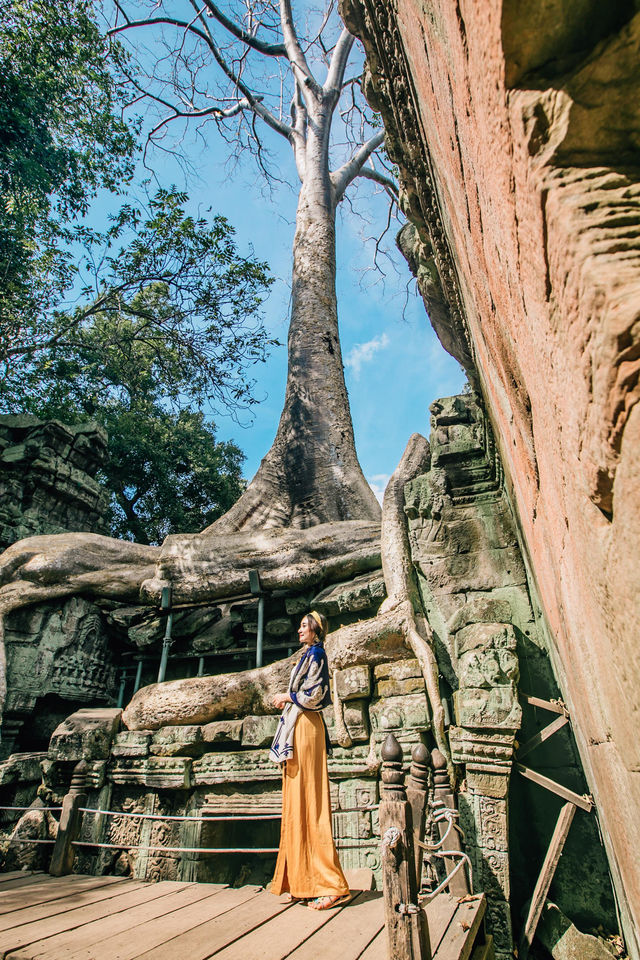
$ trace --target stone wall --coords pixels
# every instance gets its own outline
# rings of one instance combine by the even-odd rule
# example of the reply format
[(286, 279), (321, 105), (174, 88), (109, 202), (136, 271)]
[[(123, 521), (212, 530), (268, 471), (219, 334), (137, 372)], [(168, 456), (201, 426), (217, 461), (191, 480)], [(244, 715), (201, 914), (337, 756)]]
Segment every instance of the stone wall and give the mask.
[(0, 420), (0, 551), (16, 541), (29, 536), (76, 531), (106, 532), (105, 518), (107, 505), (104, 492), (94, 478), (106, 457), (106, 433), (95, 424), (68, 426), (56, 421), (42, 421), (30, 415), (1, 415)]
[(446, 2), (343, 0), (343, 15), (352, 30), (363, 38), (369, 62), (368, 97), (384, 115), (389, 151), (400, 170), (404, 206), (415, 229), (406, 232), (402, 241), (416, 272), (430, 318), (445, 347), (458, 357), (484, 399), (504, 467), (506, 484), (531, 577), (532, 602), (542, 610), (542, 626), (563, 697), (568, 704), (590, 789), (595, 798), (620, 905), (629, 950), (638, 957), (640, 877), (640, 712), (636, 704), (639, 675), (636, 634), (640, 600), (640, 566), (637, 549), (640, 532), (640, 325), (638, 321), (640, 245), (640, 186), (638, 172), (640, 15), (632, 2), (604, 6), (592, 0), (571, 4), (556, 0), (538, 7), (507, 0)]

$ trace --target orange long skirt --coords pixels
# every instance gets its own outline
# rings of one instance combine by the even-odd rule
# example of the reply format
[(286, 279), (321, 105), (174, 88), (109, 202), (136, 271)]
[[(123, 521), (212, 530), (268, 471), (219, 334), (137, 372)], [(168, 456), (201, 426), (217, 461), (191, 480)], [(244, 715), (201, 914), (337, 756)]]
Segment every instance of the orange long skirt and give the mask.
[(283, 802), (280, 844), (274, 877), (271, 884), (271, 892), (277, 895), (287, 892), (298, 898), (310, 898), (348, 894), (349, 888), (340, 864), (332, 835), (331, 820), (331, 807), (324, 725), (319, 713), (304, 711), (297, 719), (294, 734), (294, 748), (292, 758), (286, 761), (283, 773)]

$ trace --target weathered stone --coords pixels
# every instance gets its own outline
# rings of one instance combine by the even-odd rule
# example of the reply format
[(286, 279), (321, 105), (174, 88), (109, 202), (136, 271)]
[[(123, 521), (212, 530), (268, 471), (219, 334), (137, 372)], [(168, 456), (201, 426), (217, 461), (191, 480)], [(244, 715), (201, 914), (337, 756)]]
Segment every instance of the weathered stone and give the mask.
[(95, 422), (69, 426), (56, 421), (45, 422), (29, 415), (2, 415), (0, 422), (0, 550), (23, 538), (40, 534), (53, 534), (71, 530), (84, 530), (100, 532), (105, 531), (106, 493), (94, 477), (106, 456), (106, 433)]
[(458, 668), (458, 674), (461, 687), (485, 687), (489, 688), (500, 685), (510, 685), (518, 681), (519, 673), (519, 663), (515, 651), (504, 647), (490, 650), (470, 650), (460, 657)]
[(239, 752), (210, 753), (193, 762), (193, 780), (196, 787), (220, 784), (227, 784), (274, 781), (280, 781), (282, 776), (282, 770), (280, 766), (269, 759), (267, 750), (263, 749)]
[(350, 779), (340, 782), (338, 790), (338, 804), (341, 809), (361, 808), (370, 807), (377, 803), (378, 799), (378, 783), (377, 779)]
[(374, 676), (377, 681), (389, 679), (400, 681), (413, 678), (422, 678), (420, 666), (416, 659), (408, 659), (394, 662), (379, 664), (374, 667)]
[(10, 784), (21, 783), (40, 782), (42, 775), (41, 763), (46, 757), (47, 753), (16, 753), (6, 760), (0, 762), (0, 786), (6, 786)]
[(385, 596), (384, 581), (378, 570), (371, 573), (356, 577), (352, 580), (328, 587), (315, 596), (311, 602), (311, 607), (316, 608), (330, 617), (346, 613), (356, 613), (367, 609), (382, 602)]
[(164, 727), (154, 732), (149, 750), (152, 755), (168, 757), (177, 756), (200, 756), (204, 748), (202, 730), (199, 725), (186, 725), (184, 726), (172, 726)]
[(290, 618), (286, 617), (280, 617), (271, 619), (266, 622), (265, 628), (267, 635), (280, 637), (289, 635), (293, 635), (295, 631)]
[(486, 650), (492, 648), (516, 651), (516, 640), (513, 628), (509, 623), (474, 623), (455, 634), (455, 650), (458, 657), (469, 651), (478, 650)]
[(234, 743), (241, 744), (243, 720), (224, 720), (220, 721), (215, 721), (201, 726), (203, 742), (208, 745)]
[(375, 691), (377, 697), (389, 697), (409, 695), (422, 692), (425, 688), (424, 680), (421, 676), (404, 679), (392, 679), (380, 680), (377, 682)]
[(367, 839), (372, 836), (371, 819), (371, 814), (365, 811), (361, 812), (355, 811), (349, 812), (334, 812), (332, 816), (332, 822), (334, 838), (357, 839)]
[(130, 756), (145, 757), (149, 755), (149, 747), (153, 733), (149, 731), (125, 731), (117, 733), (111, 748), (111, 755), (117, 757)]
[(405, 696), (384, 698), (370, 703), (369, 712), (372, 728), (377, 734), (405, 729), (415, 731), (428, 729), (430, 725), (427, 708), (426, 694), (422, 693)]
[(155, 790), (188, 789), (192, 784), (191, 770), (192, 762), (190, 758), (178, 757), (150, 757), (146, 758), (120, 757), (111, 761), (108, 766), (107, 776), (114, 784), (143, 786)]
[(122, 710), (117, 708), (87, 708), (79, 710), (57, 727), (51, 738), (48, 754), (50, 759), (77, 762), (81, 760), (99, 760), (108, 758), (112, 741), (119, 727)]
[(311, 594), (305, 594), (303, 595), (299, 595), (289, 596), (285, 598), (285, 611), (291, 616), (303, 615), (311, 610)]
[(343, 670), (336, 670), (334, 676), (338, 696), (342, 701), (346, 701), (370, 696), (371, 690), (371, 685), (370, 668), (364, 664), (359, 666), (353, 667)]
[(275, 734), (279, 721), (279, 717), (275, 716), (249, 716), (244, 718), (242, 728), (242, 745), (246, 747), (260, 747), (269, 746)]
[(555, 904), (547, 901), (543, 908), (536, 932), (536, 936), (555, 960), (611, 960), (612, 954), (600, 939), (592, 935), (581, 932), (562, 912)]
[[(367, 741), (369, 737), (367, 706), (367, 701), (361, 701), (353, 700), (344, 704), (344, 721), (352, 741), (359, 742)], [(339, 744), (339, 738), (336, 733), (335, 716), (333, 707), (328, 707), (323, 712), (325, 721), (329, 735), (332, 744)]]
[(520, 727), (522, 711), (511, 686), (503, 686), (489, 689), (466, 688), (454, 692), (454, 705), (456, 720), (459, 726), (470, 727), (487, 727), (495, 729), (503, 729), (516, 730)]

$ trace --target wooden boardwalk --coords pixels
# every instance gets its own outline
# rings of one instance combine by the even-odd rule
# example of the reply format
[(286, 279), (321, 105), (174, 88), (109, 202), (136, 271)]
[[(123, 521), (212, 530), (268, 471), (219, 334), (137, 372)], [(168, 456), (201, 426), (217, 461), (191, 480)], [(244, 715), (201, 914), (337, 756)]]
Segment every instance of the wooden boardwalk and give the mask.
[[(47, 873), (0, 873), (0, 960), (209, 960), (334, 960), (388, 960), (382, 896), (379, 892), (357, 892), (349, 905), (325, 911), (313, 911), (300, 904), (290, 905), (257, 886), (231, 888), (225, 885), (163, 881), (155, 883), (112, 877), (71, 876), (53, 879)], [(484, 900), (476, 897), (460, 902), (444, 894), (430, 904), (427, 912), (434, 960), (468, 960), (484, 910)]]

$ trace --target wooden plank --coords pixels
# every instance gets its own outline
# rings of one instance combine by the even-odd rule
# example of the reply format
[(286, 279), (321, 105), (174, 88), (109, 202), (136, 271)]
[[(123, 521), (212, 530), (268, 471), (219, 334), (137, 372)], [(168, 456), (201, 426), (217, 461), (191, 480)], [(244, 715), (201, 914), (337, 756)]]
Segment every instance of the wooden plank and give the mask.
[(486, 900), (483, 894), (459, 902), (454, 916), (448, 927), (446, 935), (441, 942), (437, 960), (468, 960), (473, 949), (486, 907)]
[(526, 694), (520, 693), (520, 698), (531, 705), (554, 713), (568, 715), (567, 707), (560, 701), (550, 701)]
[(583, 795), (579, 795), (553, 780), (517, 762), (515, 766), (519, 773), (526, 778), (552, 792), (564, 799), (569, 801), (587, 812), (591, 811), (593, 807), (593, 801), (588, 797)]
[(26, 877), (32, 877), (37, 876), (43, 878), (49, 876), (45, 872), (40, 870), (34, 871), (29, 871), (18, 870), (5, 873), (0, 873), (0, 886), (18, 879), (23, 879)]
[(46, 883), (39, 883), (17, 889), (10, 888), (7, 892), (0, 893), (0, 915), (7, 913), (19, 908), (59, 899), (72, 893), (91, 888), (105, 886), (120, 880), (122, 878), (106, 877), (67, 876), (60, 879), (52, 879)]
[(568, 802), (561, 809), (532, 897), (527, 917), (520, 940), (518, 952), (521, 960), (525, 960), (531, 945), (553, 876), (574, 816), (576, 808), (572, 802)]
[(434, 958), (458, 906), (458, 899), (447, 893), (441, 893), (426, 905), (427, 921), (432, 954)]
[(494, 949), (493, 936), (486, 933), (484, 942), (475, 947), (471, 956), (471, 960), (494, 960)]
[[(203, 960), (217, 954), (234, 941), (257, 928), (264, 929), (263, 925), (276, 915), (291, 909), (290, 905), (282, 902), (274, 896), (264, 891), (260, 892), (255, 887), (246, 887), (233, 891), (236, 896), (236, 903), (217, 915), (211, 913), (207, 916), (204, 912), (198, 925), (185, 932), (177, 939), (170, 939), (136, 956), (136, 960), (175, 960), (177, 954), (187, 960)], [(253, 895), (249, 899), (246, 894), (242, 902), (241, 897), (247, 891), (252, 891)], [(249, 960), (249, 956), (245, 954), (245, 960)]]
[(347, 907), (337, 907), (324, 911), (313, 910), (301, 904), (296, 904), (276, 916), (215, 954), (215, 960), (280, 960), (294, 950), (325, 924), (330, 922), (336, 914)]
[(0, 887), (0, 896), (4, 896), (4, 892), (28, 886), (37, 885), (41, 886), (46, 883), (50, 883), (54, 879), (49, 874), (41, 873), (27, 874), (23, 872), (20, 877), (15, 878), (4, 885)]
[(122, 891), (122, 885), (106, 888), (109, 895), (105, 897), (103, 889), (86, 894), (100, 897), (96, 901), (85, 903), (79, 902), (83, 897), (76, 895), (56, 901), (58, 909), (55, 914), (31, 922), (19, 923), (12, 928), (5, 931), (2, 937), (2, 949), (8, 952), (52, 937), (126, 910), (159, 897), (169, 895), (171, 891), (158, 891), (153, 889), (155, 885), (138, 882), (126, 881), (127, 887)]
[(388, 939), (386, 935), (386, 930), (383, 928), (374, 938), (371, 942), (360, 955), (358, 960), (389, 960), (388, 953)]
[[(194, 898), (193, 888), (199, 886), (195, 884), (178, 884), (166, 881), (155, 884), (149, 884), (146, 890), (151, 890), (151, 900), (147, 899), (143, 903), (96, 921), (84, 924), (79, 921), (75, 928), (35, 943), (28, 947), (12, 953), (11, 960), (31, 960), (45, 957), (49, 960), (60, 960), (61, 954), (66, 958), (84, 953), (88, 948), (90, 957), (93, 945), (112, 935), (130, 930), (138, 925), (162, 916), (172, 908), (192, 903)], [(209, 890), (203, 885), (202, 898), (210, 894)], [(177, 893), (173, 892), (176, 885), (180, 888)], [(158, 896), (152, 896), (157, 892)]]
[(374, 936), (384, 928), (384, 905), (382, 895), (378, 892), (364, 892), (355, 900), (299, 947), (286, 956), (291, 960), (348, 960), (352, 957), (357, 957), (369, 944)]
[(566, 725), (570, 721), (566, 715), (560, 715), (549, 724), (539, 731), (521, 746), (517, 749), (516, 759), (520, 760), (538, 746), (547, 740)]
[[(32, 906), (28, 903), (10, 912), (0, 916), (0, 931), (7, 930), (19, 925), (35, 922), (69, 909), (74, 909), (78, 906), (112, 898), (128, 891), (131, 887), (132, 881), (123, 878), (120, 883), (82, 890), (79, 892), (75, 891), (67, 896)], [(142, 884), (134, 882), (136, 887)]]
[[(254, 899), (259, 887), (249, 886), (237, 889), (206, 884), (194, 884), (183, 894), (191, 894), (190, 901), (178, 903), (180, 895), (164, 898), (161, 902), (162, 911), (154, 918), (142, 923), (138, 920), (125, 931), (111, 935), (108, 926), (111, 919), (107, 920), (107, 934), (102, 927), (98, 940), (94, 935), (88, 944), (80, 950), (74, 949), (67, 956), (77, 960), (129, 960), (143, 956), (147, 956), (157, 948), (168, 943), (169, 956), (174, 960), (176, 956), (192, 958), (183, 948), (183, 935), (205, 923), (208, 918), (226, 914), (237, 904)], [(136, 911), (127, 911), (128, 915)]]

